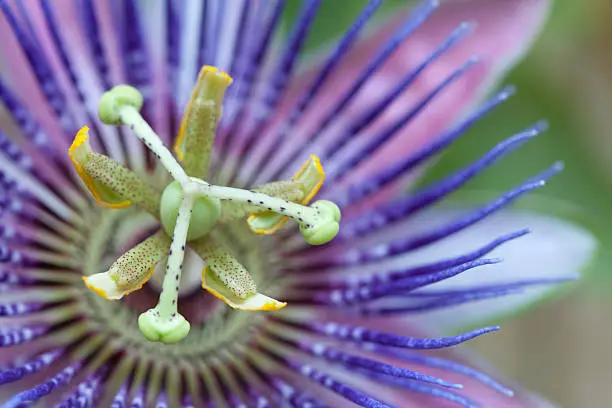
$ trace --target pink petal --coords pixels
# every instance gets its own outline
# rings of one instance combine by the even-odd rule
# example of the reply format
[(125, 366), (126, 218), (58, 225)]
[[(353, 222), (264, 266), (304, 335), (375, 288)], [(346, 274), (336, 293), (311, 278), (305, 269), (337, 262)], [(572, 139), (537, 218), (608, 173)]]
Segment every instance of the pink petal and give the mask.
[[(549, 4), (546, 0), (463, 0), (446, 3), (407, 40), (387, 63), (370, 78), (346, 113), (338, 118), (321, 139), (328, 141), (335, 139), (400, 80), (417, 66), (455, 29), (463, 22), (476, 22), (475, 32), (428, 67), (418, 78), (374, 123), (359, 134), (352, 143), (359, 144), (398, 119), (452, 72), (473, 56), (478, 56), (483, 60), (469, 72), (440, 93), (422, 112), (365, 162), (351, 177), (360, 177), (368, 171), (390, 164), (422, 147), (439, 135), (470, 109), (485, 92), (524, 54), (544, 23)], [(333, 107), (347, 89), (351, 88), (359, 73), (373, 57), (406, 16), (402, 16), (384, 24), (353, 50), (337, 71), (288, 139), (296, 142), (281, 146), (272, 146), (273, 138), (264, 138), (255, 155), (270, 161), (268, 152), (276, 150), (281, 158), (297, 148), (304, 157), (321, 149), (316, 146), (302, 148), (301, 140), (309, 136), (326, 112)], [(304, 88), (310, 85), (314, 69), (300, 77), (292, 88), (289, 100), (297, 97)], [(273, 158), (266, 172), (258, 178), (262, 182), (282, 160)], [(277, 116), (279, 125), (293, 106), (289, 103), (284, 103), (285, 108)], [(325, 164), (333, 167), (339, 158), (335, 158)], [(352, 149), (348, 147), (337, 156), (342, 157)], [(279, 129), (274, 126), (265, 133), (270, 134)], [(247, 164), (244, 174), (254, 169)]]

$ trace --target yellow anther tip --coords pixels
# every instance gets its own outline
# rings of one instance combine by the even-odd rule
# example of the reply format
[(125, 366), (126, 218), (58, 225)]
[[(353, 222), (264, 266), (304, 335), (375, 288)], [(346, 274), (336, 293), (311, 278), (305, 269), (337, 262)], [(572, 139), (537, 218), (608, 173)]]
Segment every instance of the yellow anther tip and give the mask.
[(224, 72), (220, 72), (220, 75), (229, 83), (231, 83), (233, 81), (232, 77), (228, 74)]
[(89, 276), (83, 276), (82, 278), (87, 288), (91, 290), (100, 296), (105, 299), (110, 300), (105, 291), (100, 288), (90, 284), (88, 280)]
[(289, 218), (273, 213), (265, 214), (276, 218), (276, 222), (271, 226), (267, 225), (259, 227), (257, 225), (262, 219), (262, 214), (251, 214), (247, 219), (247, 224), (250, 230), (254, 233), (258, 235), (272, 235), (278, 231), (289, 219)]
[[(325, 172), (318, 156), (312, 154), (302, 165), (292, 177), (293, 180), (308, 181), (310, 185), (304, 192), (304, 197), (298, 204), (307, 205), (310, 201), (318, 192), (322, 186), (325, 180)], [(247, 224), (252, 232), (259, 235), (271, 235), (278, 231), (290, 218), (276, 213), (265, 212), (250, 215), (247, 219)]]
[(221, 287), (213, 281), (207, 280), (206, 275), (211, 272), (209, 267), (204, 267), (202, 270), (202, 288), (232, 308), (237, 310), (254, 311), (272, 311), (279, 310), (285, 307), (288, 303), (282, 302), (262, 294), (258, 293), (250, 296), (245, 299), (239, 299), (231, 295), (227, 295)]
[(314, 166), (317, 176), (317, 181), (313, 188), (309, 192), (302, 201), (302, 205), (307, 205), (310, 201), (318, 192), (324, 183), (325, 179), (325, 172), (318, 156), (312, 154), (310, 157), (294, 175), (292, 179), (300, 179), (308, 169), (311, 164)]
[(90, 177), (84, 169), (84, 165), (87, 159), (87, 155), (92, 151), (88, 143), (88, 126), (83, 126), (77, 133), (68, 151), (69, 156), (79, 176), (85, 185), (92, 194), (98, 205), (109, 208), (118, 209), (125, 208), (131, 205), (131, 201), (120, 199), (112, 201), (108, 198), (104, 198), (95, 180)]
[(229, 84), (233, 81), (232, 77), (224, 71), (220, 71), (217, 67), (207, 65), (202, 67), (201, 74), (209, 73), (214, 74), (220, 78), (224, 80)]
[(201, 68), (189, 102), (179, 130), (179, 133), (174, 144), (173, 149), (179, 161), (184, 161), (185, 152), (184, 140), (189, 124), (189, 120), (192, 109), (198, 109), (195, 102), (209, 101), (215, 104), (214, 110), (216, 114), (214, 127), (219, 120), (222, 112), (222, 103), (226, 90), (232, 84), (232, 78), (226, 73), (213, 66), (206, 65)]
[(286, 302), (270, 301), (271, 302), (267, 302), (258, 310), (267, 311), (274, 311), (282, 309), (288, 304)]
[(153, 266), (148, 270), (146, 275), (139, 281), (130, 287), (120, 287), (109, 272), (99, 273), (82, 277), (83, 280), (87, 288), (91, 290), (103, 298), (109, 300), (115, 300), (120, 299), (129, 294), (142, 288), (144, 284), (148, 282), (152, 276), (155, 266)]
[(73, 142), (69, 149), (69, 154), (73, 153), (75, 149), (83, 145), (84, 142), (88, 140), (88, 135), (89, 127), (87, 126), (83, 126), (77, 133)]
[(83, 126), (77, 133), (68, 151), (69, 156), (78, 173), (82, 176), (83, 171), (82, 166), (77, 157), (77, 149), (82, 146), (87, 142), (88, 138), (88, 133), (89, 129), (87, 126)]

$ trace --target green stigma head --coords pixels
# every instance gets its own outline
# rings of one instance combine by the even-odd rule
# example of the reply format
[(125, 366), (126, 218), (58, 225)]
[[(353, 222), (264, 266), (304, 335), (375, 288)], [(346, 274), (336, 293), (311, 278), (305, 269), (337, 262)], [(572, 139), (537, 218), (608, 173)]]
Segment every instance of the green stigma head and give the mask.
[(143, 104), (143, 98), (141, 93), (135, 88), (128, 85), (118, 85), (103, 94), (99, 102), (98, 111), (101, 121), (107, 124), (119, 125), (122, 124), (119, 112), (123, 106), (131, 106), (140, 111)]
[(160, 342), (167, 344), (179, 342), (187, 336), (190, 330), (190, 324), (181, 314), (177, 313), (169, 319), (162, 319), (156, 309), (155, 308), (143, 313), (139, 316), (138, 323), (141, 332), (149, 341)]
[(331, 201), (324, 200), (320, 200), (313, 203), (312, 208), (317, 211), (317, 222), (309, 225), (304, 223), (300, 224), (300, 231), (306, 241), (312, 245), (321, 245), (329, 242), (339, 233), (339, 222), (341, 217), (341, 213), (339, 207)]

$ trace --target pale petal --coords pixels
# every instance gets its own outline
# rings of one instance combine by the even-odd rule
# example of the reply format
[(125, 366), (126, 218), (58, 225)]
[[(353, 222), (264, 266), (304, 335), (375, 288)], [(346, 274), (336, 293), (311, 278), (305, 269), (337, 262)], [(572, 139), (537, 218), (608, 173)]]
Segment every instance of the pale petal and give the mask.
[[(504, 260), (499, 264), (483, 266), (430, 286), (421, 292), (466, 289), (476, 286), (496, 285), (535, 280), (552, 280), (570, 278), (584, 271), (595, 254), (598, 244), (596, 238), (584, 228), (570, 221), (526, 210), (511, 209), (502, 211), (455, 235), (403, 257), (401, 261), (405, 266), (422, 264), (442, 257), (449, 258), (463, 254), (502, 235), (528, 227), (532, 232), (521, 238), (508, 242), (486, 256), (492, 258), (500, 257)], [(557, 285), (538, 285), (526, 289), (521, 293), (456, 306), (419, 315), (416, 320), (425, 325), (440, 330), (478, 324), (489, 321), (493, 317), (512, 313), (544, 297), (552, 291), (558, 289)], [(469, 210), (448, 208), (428, 211), (414, 218), (410, 224), (411, 233), (415, 234), (451, 222)]]

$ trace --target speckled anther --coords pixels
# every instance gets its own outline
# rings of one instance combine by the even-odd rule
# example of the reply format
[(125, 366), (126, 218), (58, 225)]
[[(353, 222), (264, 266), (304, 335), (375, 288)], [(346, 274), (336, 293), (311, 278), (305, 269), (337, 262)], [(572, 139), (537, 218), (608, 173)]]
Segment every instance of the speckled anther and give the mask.
[[(294, 200), (288, 199), (286, 200), (297, 202), (303, 205), (307, 205), (320, 189), (325, 179), (325, 173), (318, 157), (312, 155), (300, 168), (294, 175), (291, 181), (295, 182), (294, 186), (301, 191), (300, 197)], [(254, 233), (267, 235), (272, 234), (282, 227), (290, 218), (283, 215), (283, 212), (266, 211), (259, 213), (255, 213), (250, 216), (247, 221), (249, 226)], [(267, 191), (260, 191), (269, 194)]]
[(231, 253), (214, 241), (213, 237), (207, 237), (193, 242), (192, 248), (206, 261), (207, 265), (202, 271), (202, 287), (234, 309), (249, 310), (277, 310), (286, 306), (286, 302), (281, 302), (257, 292), (257, 287), (250, 274), (246, 269)]
[[(98, 204), (105, 207), (114, 208), (124, 208), (131, 205), (130, 201), (113, 190), (109, 185), (105, 184), (106, 178), (99, 178), (87, 172), (89, 160), (91, 159), (93, 151), (89, 143), (89, 128), (85, 125), (77, 133), (68, 153), (77, 173)], [(117, 166), (121, 166), (108, 157), (108, 162), (114, 162)]]
[(116, 260), (107, 272), (100, 273), (84, 277), (85, 284), (101, 296), (107, 299), (114, 300), (119, 299), (128, 294), (141, 288), (151, 277), (155, 267), (167, 254), (170, 244), (170, 238), (163, 232), (158, 232), (145, 240), (124, 254)]
[(117, 195), (126, 199), (132, 204), (137, 205), (152, 215), (158, 215), (161, 198), (160, 193), (142, 178), (132, 171), (104, 155), (93, 152), (87, 156), (87, 160), (83, 167), (88, 176), (105, 186)]
[(196, 252), (204, 259), (214, 275), (235, 296), (242, 299), (257, 292), (257, 288), (255, 283), (248, 272), (241, 263), (236, 260), (227, 250), (215, 244), (211, 237), (207, 237), (194, 242), (193, 247)]
[(222, 102), (227, 88), (231, 85), (232, 79), (225, 73), (212, 66), (204, 66), (200, 72), (182, 121), (180, 129), (174, 145), (174, 151), (189, 175), (197, 177), (204, 177), (209, 165), (211, 151), (213, 146), (216, 126), (222, 115)]

